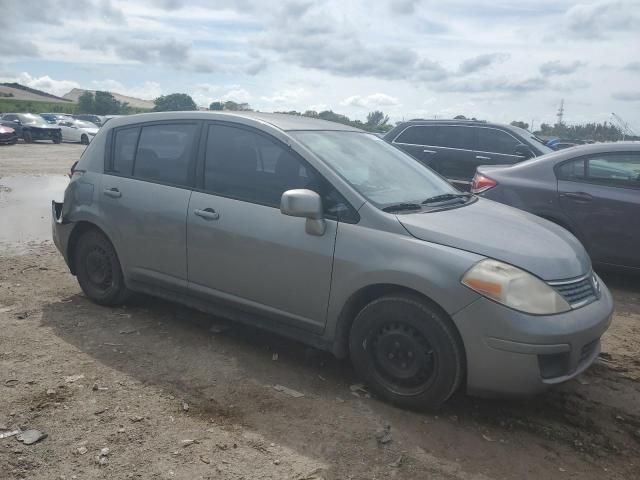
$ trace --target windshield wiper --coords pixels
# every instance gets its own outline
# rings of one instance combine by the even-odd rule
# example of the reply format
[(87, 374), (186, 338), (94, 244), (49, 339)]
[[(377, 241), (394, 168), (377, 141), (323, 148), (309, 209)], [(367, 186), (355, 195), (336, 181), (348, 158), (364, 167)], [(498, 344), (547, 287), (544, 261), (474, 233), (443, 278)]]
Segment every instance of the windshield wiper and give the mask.
[(412, 203), (400, 203), (392, 205), (382, 208), (382, 210), (389, 213), (402, 211), (417, 210), (421, 210), (422, 208), (420, 204)]
[(453, 200), (460, 198), (468, 198), (473, 194), (467, 193), (459, 193), (455, 194), (451, 193), (444, 194), (438, 195), (430, 197), (423, 201), (422, 204), (427, 204), (440, 202), (444, 201)]

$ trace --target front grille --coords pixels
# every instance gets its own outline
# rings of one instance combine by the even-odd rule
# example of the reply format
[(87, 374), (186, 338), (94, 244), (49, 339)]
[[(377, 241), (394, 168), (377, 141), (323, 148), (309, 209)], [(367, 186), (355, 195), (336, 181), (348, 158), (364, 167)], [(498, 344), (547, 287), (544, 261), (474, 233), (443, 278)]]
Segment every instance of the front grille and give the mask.
[(573, 308), (577, 308), (585, 305), (597, 299), (597, 292), (594, 286), (595, 283), (593, 274), (588, 274), (590, 275), (574, 281), (558, 282), (548, 282), (569, 304)]

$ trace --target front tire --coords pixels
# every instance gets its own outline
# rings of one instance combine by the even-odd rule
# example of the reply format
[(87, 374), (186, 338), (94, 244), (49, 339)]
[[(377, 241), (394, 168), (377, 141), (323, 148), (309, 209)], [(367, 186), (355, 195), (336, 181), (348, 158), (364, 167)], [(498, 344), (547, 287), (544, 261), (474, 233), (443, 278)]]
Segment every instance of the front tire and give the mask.
[(116, 253), (110, 241), (100, 232), (96, 230), (91, 230), (84, 233), (78, 240), (74, 254), (74, 264), (78, 281), (84, 293), (94, 302), (101, 305), (112, 306), (120, 305), (129, 297), (130, 293), (125, 284), (120, 264)]
[(62, 138), (61, 134), (57, 134), (52, 137), (53, 144), (59, 144), (62, 142)]
[(27, 131), (24, 131), (23, 134), (23, 139), (25, 143), (33, 143), (33, 138), (31, 132)]
[(438, 308), (416, 296), (400, 294), (385, 296), (371, 302), (360, 311), (352, 325), (349, 342), (351, 359), (356, 371), (372, 390), (385, 399), (402, 407), (421, 409), (439, 407), (457, 390), (463, 379), (465, 368), (465, 358), (463, 346), (450, 320)]

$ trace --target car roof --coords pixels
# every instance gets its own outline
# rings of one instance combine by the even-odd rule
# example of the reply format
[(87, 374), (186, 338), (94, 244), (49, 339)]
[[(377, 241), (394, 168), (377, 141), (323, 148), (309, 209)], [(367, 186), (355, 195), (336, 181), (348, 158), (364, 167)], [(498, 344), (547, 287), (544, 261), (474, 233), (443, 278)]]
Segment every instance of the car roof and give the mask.
[(239, 119), (245, 119), (257, 124), (268, 124), (284, 131), (307, 130), (323, 130), (346, 131), (363, 132), (363, 130), (343, 124), (303, 116), (275, 113), (253, 112), (238, 112), (188, 111), (179, 112), (155, 112), (126, 116), (115, 118), (108, 123), (112, 128), (136, 123), (156, 121), (175, 120), (212, 120), (231, 121)]
[(516, 167), (523, 168), (544, 163), (550, 162), (554, 164), (559, 162), (586, 155), (602, 153), (629, 152), (640, 152), (640, 142), (627, 141), (623, 142), (610, 142), (579, 145), (560, 150), (538, 157), (530, 159), (515, 165)]

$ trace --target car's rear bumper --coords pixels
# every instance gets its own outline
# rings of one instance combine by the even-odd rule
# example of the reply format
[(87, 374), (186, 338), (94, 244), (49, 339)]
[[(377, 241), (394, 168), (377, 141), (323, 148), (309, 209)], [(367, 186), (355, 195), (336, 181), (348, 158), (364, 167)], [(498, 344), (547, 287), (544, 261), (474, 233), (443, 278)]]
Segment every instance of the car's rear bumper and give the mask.
[(52, 217), (51, 221), (52, 225), (52, 236), (54, 243), (64, 258), (67, 265), (71, 268), (70, 260), (68, 257), (68, 244), (73, 227), (73, 223), (64, 221), (63, 216), (63, 203), (61, 202), (52, 201)]
[(467, 355), (467, 391), (472, 394), (489, 395), (497, 394), (522, 395), (538, 393), (552, 385), (566, 381), (578, 375), (591, 365), (600, 352), (600, 337), (610, 325), (614, 303), (607, 288), (601, 281), (601, 294), (599, 299), (586, 306), (560, 314), (545, 316), (529, 315), (515, 311), (482, 297), (453, 316), (462, 337)]

